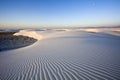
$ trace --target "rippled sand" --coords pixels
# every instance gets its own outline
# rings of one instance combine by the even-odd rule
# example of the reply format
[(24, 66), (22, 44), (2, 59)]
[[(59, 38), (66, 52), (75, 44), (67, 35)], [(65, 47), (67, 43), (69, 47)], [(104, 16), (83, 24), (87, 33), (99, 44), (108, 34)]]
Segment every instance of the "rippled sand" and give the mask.
[(111, 80), (120, 80), (120, 53), (120, 37), (108, 34), (102, 33), (94, 33), (75, 31), (70, 31), (68, 32), (64, 32), (52, 35), (53, 37), (46, 38), (41, 40), (30, 46), (23, 48), (8, 51), (2, 52), (0, 52), (0, 79), (3, 80), (106, 80), (104, 79)]

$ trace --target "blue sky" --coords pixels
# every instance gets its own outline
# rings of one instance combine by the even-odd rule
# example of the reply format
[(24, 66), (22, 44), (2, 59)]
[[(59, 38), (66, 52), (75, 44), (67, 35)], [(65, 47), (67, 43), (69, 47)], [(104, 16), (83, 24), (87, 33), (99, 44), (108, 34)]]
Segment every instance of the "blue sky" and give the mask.
[(81, 27), (88, 26), (109, 26), (120, 25), (120, 0), (0, 0), (0, 24), (3, 25), (10, 25), (29, 26), (57, 26), (55, 27), (62, 26), (73, 26), (78, 27), (83, 26)]

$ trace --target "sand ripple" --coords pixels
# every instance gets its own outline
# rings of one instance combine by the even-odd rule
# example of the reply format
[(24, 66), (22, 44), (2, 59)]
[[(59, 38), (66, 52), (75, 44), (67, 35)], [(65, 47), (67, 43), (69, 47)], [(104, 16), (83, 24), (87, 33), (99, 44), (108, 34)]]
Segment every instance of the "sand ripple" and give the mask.
[[(118, 80), (120, 79), (117, 74), (115, 75), (113, 75), (110, 73), (106, 71), (110, 68), (104, 67), (101, 65), (100, 66), (96, 65), (81, 64), (76, 62), (77, 63), (70, 62), (66, 62), (65, 58), (64, 61), (51, 56), (44, 56), (40, 57), (36, 57), (36, 58), (31, 60), (30, 58), (26, 59), (24, 63), (22, 64), (10, 65), (9, 63), (9, 67), (5, 66), (4, 67), (3, 69), (2, 65), (0, 65), (3, 70), (0, 70), (0, 79), (3, 80), (31, 80), (29, 79), (36, 80)], [(114, 70), (110, 69), (110, 70), (114, 72)]]

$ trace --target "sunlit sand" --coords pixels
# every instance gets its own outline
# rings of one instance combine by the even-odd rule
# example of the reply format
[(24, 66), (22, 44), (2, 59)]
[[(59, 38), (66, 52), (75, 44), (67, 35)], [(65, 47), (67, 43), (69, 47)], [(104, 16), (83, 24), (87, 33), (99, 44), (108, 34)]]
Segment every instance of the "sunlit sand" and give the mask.
[(83, 29), (83, 31), (90, 32), (94, 32), (92, 33), (96, 32), (100, 32), (99, 31), (98, 29), (94, 29), (90, 28), (92, 29)]
[(31, 37), (39, 40), (43, 37), (39, 34), (38, 34), (34, 31), (33, 31), (21, 30), (13, 35), (18, 36), (19, 36), (19, 35)]
[(116, 30), (113, 31), (120, 32), (120, 29), (118, 29)]

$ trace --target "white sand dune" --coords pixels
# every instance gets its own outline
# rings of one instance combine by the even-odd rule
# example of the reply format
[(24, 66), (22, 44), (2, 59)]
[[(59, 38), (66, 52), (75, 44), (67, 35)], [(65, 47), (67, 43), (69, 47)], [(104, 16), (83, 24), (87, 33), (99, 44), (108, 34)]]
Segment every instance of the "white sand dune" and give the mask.
[(120, 32), (120, 30), (115, 30), (118, 32)]
[(85, 29), (78, 29), (78, 31), (83, 31), (93, 33), (103, 33), (117, 36), (120, 36), (120, 32), (119, 34), (120, 30), (120, 28), (89, 28)]
[(119, 32), (120, 32), (120, 28), (116, 29), (112, 31)]
[(91, 32), (99, 32), (99, 29), (95, 29), (91, 28), (89, 29), (81, 29), (82, 31)]
[(38, 34), (34, 31), (21, 30), (13, 35), (18, 36), (19, 36), (19, 35), (31, 37), (36, 39), (39, 40), (42, 38), (42, 35)]
[[(43, 39), (39, 41), (35, 44), (31, 46), (10, 51), (0, 52), (0, 79), (3, 80), (120, 80), (120, 63), (119, 65), (120, 57), (120, 53), (119, 55), (120, 49), (120, 44), (119, 46), (120, 41), (120, 37), (116, 36), (109, 35), (105, 35), (101, 33), (91, 33), (75, 31), (68, 32), (64, 31), (66, 32), (58, 33), (52, 33), (49, 38)], [(22, 31), (24, 32), (19, 32), (22, 33), (26, 33), (26, 31)]]
[(101, 32), (108, 34), (118, 36), (120, 36), (120, 28), (112, 28), (110, 29), (105, 29)]

